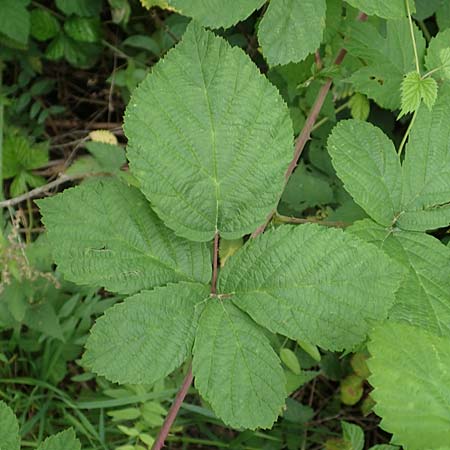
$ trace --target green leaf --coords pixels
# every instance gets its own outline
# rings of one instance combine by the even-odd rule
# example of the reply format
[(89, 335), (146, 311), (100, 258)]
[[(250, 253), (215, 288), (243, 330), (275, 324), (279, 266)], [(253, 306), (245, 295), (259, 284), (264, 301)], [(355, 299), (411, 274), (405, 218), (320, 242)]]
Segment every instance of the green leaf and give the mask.
[(343, 437), (346, 441), (350, 442), (352, 450), (363, 450), (364, 446), (364, 433), (361, 427), (355, 424), (347, 423), (349, 422), (342, 421), (341, 424), (342, 425)]
[(254, 11), (262, 6), (266, 0), (240, 0), (237, 2), (223, 2), (223, 0), (168, 0), (168, 3), (175, 8), (182, 14), (192, 17), (204, 26), (215, 28), (228, 28), (240, 21), (245, 19)]
[(75, 433), (73, 429), (69, 429), (64, 431), (50, 437), (46, 439), (43, 443), (38, 446), (37, 450), (81, 450), (81, 445), (79, 441), (76, 437)]
[(86, 345), (86, 352), (82, 361), (89, 369), (113, 382), (136, 384), (151, 384), (166, 376), (179, 366), (190, 356), (199, 317), (205, 301), (209, 296), (209, 289), (203, 285), (188, 283), (179, 283), (149, 291), (145, 291), (130, 298), (106, 311), (105, 315), (98, 320), (92, 329)]
[(270, 65), (282, 65), (303, 60), (320, 46), (325, 26), (326, 0), (272, 0), (259, 26), (258, 37), (262, 47), (263, 53)]
[(30, 31), (30, 15), (26, 8), (26, 7), (30, 0), (0, 0), (0, 34), (3, 34), (9, 38), (23, 45), (27, 44)]
[[(439, 8), (442, 3), (445, 3), (441, 0), (415, 0), (416, 8), (416, 12), (413, 17), (418, 20), (424, 20), (432, 16)], [(409, 4), (413, 3), (411, 0)]]
[(368, 379), (374, 388), (371, 395), (376, 402), (375, 411), (382, 418), (381, 427), (394, 435), (391, 443), (401, 445), (410, 450), (419, 450), (443, 447), (450, 441), (450, 414), (448, 406), (450, 402), (450, 378), (448, 369), (450, 365), (450, 341), (409, 325), (390, 323), (379, 327), (372, 333), (369, 348), (372, 358), (368, 361), (372, 376)]
[(403, 321), (440, 335), (450, 336), (450, 286), (448, 282), (450, 278), (450, 249), (432, 236), (422, 233), (399, 231), (393, 231), (380, 226), (369, 220), (364, 220), (353, 225), (350, 230), (361, 238), (376, 245), (407, 269), (407, 274), (396, 295), (396, 301), (390, 313), (390, 318), (397, 321)]
[(12, 410), (2, 401), (0, 401), (0, 448), (6, 450), (20, 450), (19, 424)]
[(111, 291), (129, 294), (180, 280), (205, 282), (209, 281), (211, 272), (209, 251), (205, 245), (189, 242), (177, 237), (161, 223), (139, 191), (113, 178), (102, 178), (68, 189), (52, 198), (45, 199), (38, 202), (47, 229), (55, 260), (66, 279), (81, 284), (102, 286)]
[(232, 295), (233, 302), (248, 313), (255, 321), (272, 331), (296, 340), (301, 339), (330, 350), (350, 349), (364, 340), (371, 322), (385, 319), (394, 301), (394, 293), (400, 284), (402, 271), (377, 248), (336, 229), (327, 229), (318, 225), (285, 226), (269, 232), (246, 244), (228, 263), (220, 273), (219, 291)]
[(352, 120), (340, 122), (334, 129), (328, 141), (328, 148), (333, 160), (333, 164), (346, 189), (360, 206), (378, 223), (385, 226), (395, 226), (404, 230), (423, 231), (447, 226), (450, 222), (450, 144), (450, 129), (447, 125), (447, 119), (450, 114), (450, 86), (444, 85), (440, 90), (437, 102), (431, 112), (424, 104), (420, 107), (409, 137), (405, 159), (401, 167), (393, 144), (381, 130), (367, 123)]
[(257, 325), (244, 313), (238, 309), (228, 300), (214, 299), (208, 303), (200, 319), (199, 326), (194, 346), (193, 369), (196, 387), (200, 393), (211, 405), (216, 415), (228, 425), (237, 428), (270, 428), (282, 410), (286, 395), (285, 387), (286, 381), (278, 358), (261, 328)]
[(78, 17), (74, 16), (67, 19), (64, 23), (64, 30), (67, 34), (70, 37), (76, 41), (81, 42), (88, 42), (92, 43), (100, 41), (102, 36), (101, 24), (99, 18), (94, 18)]
[[(405, 74), (415, 70), (415, 59), (408, 20), (388, 20), (386, 24), (386, 31), (383, 35), (372, 23), (356, 23), (351, 26), (348, 43), (346, 43), (346, 48), (351, 55), (362, 60), (365, 64), (353, 73), (350, 78), (355, 90), (372, 99), (382, 107), (393, 110), (399, 108), (401, 104), (400, 89)], [(419, 60), (422, 60), (425, 49), (425, 40), (420, 30), (414, 25), (414, 32)]]
[(437, 97), (438, 89), (437, 83), (432, 77), (422, 78), (420, 74), (415, 71), (412, 71), (405, 76), (401, 86), (401, 111), (399, 115), (399, 118), (409, 113), (415, 112), (419, 107), (423, 99), (424, 104), (430, 109), (433, 107)]
[(153, 68), (152, 72), (134, 92), (125, 116), (125, 130), (129, 140), (128, 153), (132, 172), (141, 183), (141, 189), (163, 221), (179, 235), (195, 241), (209, 241), (218, 230), (224, 239), (235, 239), (253, 231), (263, 223), (275, 206), (284, 183), (284, 173), (293, 155), (293, 132), (288, 110), (276, 89), (240, 49), (231, 47), (225, 40), (191, 22), (181, 43)]
[(446, 84), (440, 88), (438, 99), (431, 113), (425, 105), (419, 109), (416, 120), (409, 136), (403, 168), (403, 189), (401, 214), (397, 223), (399, 227), (406, 230), (423, 231), (448, 226), (450, 222), (450, 130), (447, 119), (450, 115), (450, 86)]
[(447, 29), (438, 33), (435, 37), (432, 38), (429, 44), (425, 58), (425, 66), (428, 71), (431, 71), (440, 68), (442, 68), (433, 73), (433, 77), (439, 80), (445, 79), (450, 81), (450, 55), (447, 53), (450, 49), (450, 29)]
[(280, 351), (280, 358), (287, 368), (291, 370), (294, 374), (300, 375), (301, 371), (301, 369), (299, 361), (297, 357), (293, 351), (288, 348), (282, 348)]
[(86, 143), (86, 148), (94, 157), (99, 164), (100, 168), (107, 172), (113, 172), (117, 171), (126, 163), (126, 159), (124, 150), (120, 147), (116, 145), (107, 144), (107, 143), (91, 141)]
[[(375, 15), (387, 19), (391, 19), (406, 18), (407, 12), (405, 5), (405, 0), (346, 0), (350, 5), (360, 10), (368, 15)], [(411, 11), (415, 12), (414, 0), (408, 0), (410, 5)]]
[(384, 225), (391, 225), (395, 217), (401, 210), (401, 196), (402, 192), (401, 165), (393, 144), (389, 139), (380, 129), (369, 123), (355, 120), (340, 121), (334, 128), (328, 140), (328, 149), (338, 176), (344, 183), (345, 189), (352, 195), (354, 199), (374, 220)]
[(84, 17), (89, 16), (96, 16), (100, 14), (102, 7), (102, 0), (55, 0), (57, 8), (61, 10), (64, 14), (69, 15), (73, 14)]
[(55, 37), (60, 31), (60, 26), (58, 21), (49, 11), (37, 8), (31, 11), (31, 35), (36, 39), (40, 41), (45, 41)]
[(368, 119), (370, 112), (370, 103), (365, 95), (359, 93), (355, 93), (349, 101), (349, 105), (351, 112), (352, 117), (355, 119), (365, 121)]

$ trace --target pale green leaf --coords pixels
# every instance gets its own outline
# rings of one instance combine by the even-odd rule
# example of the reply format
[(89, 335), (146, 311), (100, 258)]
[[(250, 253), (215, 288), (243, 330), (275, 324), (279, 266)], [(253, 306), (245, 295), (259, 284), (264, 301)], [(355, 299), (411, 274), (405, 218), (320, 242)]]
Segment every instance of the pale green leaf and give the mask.
[(265, 57), (270, 65), (283, 65), (304, 60), (309, 54), (314, 52), (320, 45), (325, 27), (326, 5), (326, 0), (271, 0), (267, 10), (259, 26), (258, 37)]
[(1, 449), (10, 450), (19, 450), (20, 448), (19, 425), (15, 415), (11, 409), (2, 401), (0, 401), (0, 445)]
[(364, 339), (373, 322), (385, 319), (394, 301), (394, 293), (400, 284), (402, 272), (385, 254), (372, 245), (366, 245), (363, 241), (336, 229), (327, 229), (318, 225), (284, 226), (269, 232), (250, 242), (234, 256), (220, 273), (219, 282), (220, 292), (230, 294), (235, 304), (250, 314), (254, 320), (271, 331), (285, 335), (293, 339), (301, 339), (331, 350), (351, 349)]
[(75, 433), (73, 429), (69, 429), (64, 431), (50, 437), (46, 439), (43, 443), (38, 446), (37, 450), (81, 450), (81, 445), (79, 441), (76, 437)]
[(228, 28), (240, 21), (245, 19), (254, 11), (262, 6), (266, 0), (242, 0), (236, 1), (210, 0), (168, 0), (168, 3), (175, 8), (182, 14), (192, 17), (204, 26), (215, 28)]
[(440, 7), (436, 12), (436, 21), (438, 25), (440, 30), (443, 30), (449, 27), (450, 27), (450, 2), (444, 1), (442, 1)]
[(12, 40), (24, 45), (27, 44), (30, 30), (30, 15), (26, 8), (26, 7), (30, 0), (0, 0), (0, 33), (5, 35)]
[(80, 284), (102, 286), (113, 292), (132, 293), (179, 280), (209, 282), (211, 272), (209, 251), (205, 245), (189, 242), (177, 237), (161, 223), (139, 191), (113, 178), (102, 178), (68, 189), (52, 198), (42, 200), (38, 202), (48, 234), (55, 260), (66, 279)]
[(437, 239), (427, 234), (388, 229), (380, 226), (369, 220), (364, 220), (353, 225), (350, 231), (365, 240), (378, 246), (399, 263), (407, 269), (407, 274), (396, 295), (395, 303), (389, 315), (392, 320), (403, 321), (420, 327), (436, 334), (450, 336), (450, 248), (444, 245)]
[[(349, 35), (349, 39), (345, 46), (351, 55), (364, 61), (364, 65), (353, 73), (350, 78), (355, 90), (372, 99), (382, 107), (393, 110), (399, 108), (401, 104), (400, 89), (404, 75), (415, 70), (415, 58), (408, 20), (388, 20), (386, 26), (386, 32), (382, 34), (372, 23), (356, 23), (352, 25)], [(420, 30), (414, 25), (414, 32), (419, 60), (422, 60), (425, 49), (425, 40)]]
[(363, 450), (365, 441), (364, 437), (364, 433), (361, 427), (358, 425), (343, 421), (341, 423), (343, 434), (343, 438), (347, 441), (351, 443), (351, 450)]
[(252, 429), (259, 428), (270, 428), (281, 412), (285, 401), (286, 393), (285, 388), (286, 380), (278, 357), (272, 348), (262, 329), (251, 320), (246, 314), (235, 307), (230, 300), (212, 299), (207, 305), (201, 316), (194, 346), (193, 369), (196, 387), (200, 393), (211, 405), (216, 415), (231, 427)]
[(301, 369), (299, 361), (297, 357), (293, 351), (291, 349), (287, 348), (282, 348), (280, 351), (280, 358), (287, 368), (291, 370), (294, 374), (300, 375), (301, 371)]
[[(413, 17), (418, 20), (424, 20), (430, 17), (437, 11), (441, 4), (445, 2), (444, 0), (415, 0), (416, 11)], [(409, 0), (410, 5), (414, 1)]]
[(127, 299), (123, 302), (106, 311), (105, 315), (98, 320), (92, 329), (86, 345), (86, 352), (83, 358), (83, 363), (96, 374), (104, 376), (109, 380), (123, 384), (151, 384), (166, 376), (179, 366), (190, 356), (197, 326), (198, 318), (203, 308), (204, 302), (209, 296), (209, 288), (198, 284), (183, 282), (141, 293)]
[(401, 213), (397, 223), (400, 228), (408, 230), (423, 231), (446, 226), (450, 224), (450, 128), (447, 121), (450, 116), (450, 85), (445, 85), (440, 88), (438, 99), (431, 112), (424, 105), (420, 108), (408, 140), (405, 159), (403, 165), (403, 189)]
[(116, 145), (112, 145), (107, 143), (91, 141), (86, 143), (86, 147), (89, 152), (93, 155), (95, 159), (99, 164), (101, 169), (108, 172), (114, 172), (118, 170), (126, 163), (126, 159), (124, 149)]
[(450, 399), (450, 340), (430, 334), (421, 329), (404, 324), (389, 323), (379, 327), (371, 334), (369, 367), (372, 374), (369, 380), (374, 388), (371, 395), (376, 402), (375, 411), (382, 418), (381, 427), (394, 435), (392, 443), (402, 445), (409, 450), (419, 450), (443, 447), (450, 441), (450, 413), (449, 409)]
[(234, 239), (251, 232), (264, 222), (269, 212), (273, 210), (284, 182), (284, 173), (293, 155), (292, 128), (288, 109), (275, 88), (240, 49), (231, 47), (225, 40), (191, 22), (181, 43), (154, 67), (153, 71), (135, 91), (125, 115), (125, 130), (129, 140), (128, 154), (132, 172), (140, 180), (142, 190), (164, 222), (178, 234), (194, 241), (211, 240), (218, 230), (224, 239)]
[(340, 121), (332, 132), (328, 140), (328, 149), (338, 176), (342, 180), (347, 191), (352, 195), (354, 199), (374, 220), (384, 225), (390, 225), (401, 210), (401, 196), (402, 192), (401, 165), (393, 144), (389, 139), (380, 129), (369, 123), (355, 120)]
[(450, 80), (450, 29), (447, 29), (438, 33), (435, 37), (432, 38), (429, 44), (425, 58), (425, 66), (428, 71), (435, 71), (432, 76), (439, 80), (443, 79)]
[(349, 101), (349, 105), (352, 117), (355, 119), (365, 121), (368, 119), (370, 112), (370, 103), (365, 95), (359, 93), (355, 93)]
[[(406, 18), (407, 12), (405, 5), (405, 0), (346, 0), (350, 5), (360, 10), (368, 15), (375, 15), (387, 19), (391, 19)], [(408, 0), (412, 11), (415, 11), (414, 0)]]
[(409, 113), (415, 112), (419, 107), (423, 99), (424, 104), (430, 109), (433, 107), (437, 97), (438, 89), (437, 83), (432, 77), (422, 78), (420, 74), (413, 70), (412, 72), (408, 73), (403, 80), (401, 87), (401, 111), (399, 115), (399, 118)]

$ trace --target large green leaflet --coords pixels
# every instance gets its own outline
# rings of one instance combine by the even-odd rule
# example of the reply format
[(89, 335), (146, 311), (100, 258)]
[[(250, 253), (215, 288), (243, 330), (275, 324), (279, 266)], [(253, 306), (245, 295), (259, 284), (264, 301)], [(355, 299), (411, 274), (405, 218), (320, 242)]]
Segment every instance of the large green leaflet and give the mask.
[(284, 173), (293, 155), (293, 131), (288, 109), (275, 88), (240, 49), (231, 47), (226, 41), (192, 22), (188, 28), (181, 43), (154, 67), (153, 71), (135, 91), (126, 112), (125, 130), (129, 140), (128, 155), (133, 173), (140, 181), (142, 190), (162, 220), (179, 235), (195, 241), (211, 240), (217, 231), (224, 239), (234, 239), (251, 232), (263, 223), (270, 211), (274, 209), (284, 182)]
[(57, 265), (68, 280), (87, 285), (102, 286), (111, 291), (129, 294), (178, 280), (208, 282), (211, 274), (209, 251), (204, 244), (193, 243), (177, 237), (161, 223), (142, 194), (136, 189), (128, 186), (115, 178), (102, 178), (68, 190), (52, 198), (38, 201)]
[(368, 379), (375, 388), (371, 395), (376, 402), (375, 412), (382, 417), (381, 427), (393, 434), (393, 443), (401, 444), (408, 450), (438, 449), (447, 445), (450, 441), (450, 340), (432, 335), (421, 329), (404, 324), (389, 323), (379, 327), (372, 333), (369, 349), (372, 356), (368, 363), (372, 376)]
[(103, 317), (96, 322), (86, 345), (87, 350), (82, 361), (96, 373), (105, 377), (114, 382), (136, 384), (151, 384), (166, 376), (179, 366), (190, 356), (199, 317), (205, 301), (209, 296), (209, 289), (203, 285), (188, 283), (181, 283), (147, 291), (143, 291), (108, 310)]
[(26, 45), (28, 40), (30, 29), (30, 15), (26, 8), (30, 0), (0, 0), (0, 33), (17, 42), (23, 45)]
[[(405, 5), (405, 0), (346, 0), (347, 3), (369, 15), (375, 15), (387, 19), (392, 19), (405, 18), (407, 11)], [(415, 11), (414, 0), (408, 0), (412, 11)]]
[(12, 410), (2, 401), (0, 401), (0, 450), (19, 450), (20, 446), (19, 427), (18, 422)]
[(326, 0), (272, 0), (259, 26), (258, 36), (265, 56), (270, 65), (288, 64), (290, 62), (298, 62), (304, 59), (319, 47), (322, 39), (325, 26)]
[(39, 446), (37, 450), (81, 450), (81, 443), (76, 437), (75, 433), (73, 429), (69, 429), (52, 436), (48, 438), (41, 444)]
[(407, 145), (405, 159), (401, 167), (391, 141), (379, 129), (367, 123), (353, 120), (342, 121), (334, 129), (328, 141), (328, 148), (338, 175), (344, 183), (345, 187), (355, 200), (375, 221), (384, 226), (396, 226), (404, 230), (417, 231), (424, 231), (446, 226), (450, 223), (450, 130), (447, 124), (447, 120), (450, 114), (450, 87), (445, 85), (440, 89), (439, 98), (431, 112), (424, 104), (420, 108)]
[(177, 0), (169, 0), (168, 3), (182, 13), (195, 19), (204, 26), (215, 28), (222, 27), (227, 28), (248, 17), (254, 11), (262, 6), (267, 0), (178, 0)]
[(396, 294), (395, 304), (389, 315), (390, 319), (415, 325), (435, 334), (450, 337), (450, 248), (445, 246), (437, 239), (429, 235), (422, 233), (386, 229), (368, 219), (355, 223), (349, 230), (363, 239), (376, 245), (406, 268), (407, 274)]
[(201, 317), (199, 330), (195, 341), (193, 365), (196, 386), (201, 394), (212, 406), (215, 412), (230, 426), (254, 429), (258, 427), (270, 428), (280, 413), (286, 397), (285, 378), (279, 359), (261, 328), (257, 325), (244, 313), (238, 309), (228, 300), (216, 300), (209, 302)]
[(394, 294), (400, 283), (403, 272), (375, 247), (335, 229), (325, 229), (317, 225), (296, 226), (284, 226), (274, 231), (270, 231), (244, 247), (227, 264), (219, 277), (219, 291), (232, 295), (233, 302), (248, 313), (257, 322), (271, 330), (294, 339), (301, 339), (331, 350), (350, 349), (363, 341), (373, 322), (385, 319), (394, 301)]
[[(386, 24), (386, 30), (383, 34), (373, 24), (356, 22), (351, 27), (348, 41), (345, 46), (352, 56), (362, 59), (365, 64), (351, 75), (350, 80), (356, 90), (366, 95), (385, 109), (397, 109), (401, 106), (400, 89), (404, 75), (415, 70), (415, 60), (413, 44), (409, 45), (411, 38), (409, 24), (407, 19), (388, 20)], [(419, 60), (422, 60), (425, 49), (425, 40), (420, 30), (414, 25), (415, 38)]]

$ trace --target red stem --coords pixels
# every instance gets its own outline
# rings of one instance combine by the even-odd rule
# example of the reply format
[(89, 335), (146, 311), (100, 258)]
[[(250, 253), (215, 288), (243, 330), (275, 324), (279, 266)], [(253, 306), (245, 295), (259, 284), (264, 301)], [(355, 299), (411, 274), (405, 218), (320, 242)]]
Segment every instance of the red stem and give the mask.
[[(192, 365), (190, 365), (181, 387), (178, 392), (160, 431), (157, 438), (152, 446), (152, 450), (161, 450), (164, 446), (165, 441), (176, 418), (183, 402), (192, 384), (194, 378), (192, 370)], [(210, 293), (215, 296), (217, 289), (218, 267), (219, 241), (219, 233), (216, 233), (214, 239), (213, 266), (213, 270)]]
[[(330, 77), (321, 88), (311, 109), (304, 126), (295, 143), (294, 156), (285, 174), (285, 186), (296, 167), (307, 142), (309, 141), (312, 130), (323, 106), (324, 102), (332, 84), (332, 80)], [(255, 238), (264, 232), (276, 211), (274, 209), (267, 218), (265, 223), (256, 229), (251, 236), (251, 238)], [(346, 49), (342, 48), (335, 59), (334, 64), (336, 65), (340, 65), (344, 59), (347, 53)], [(359, 13), (357, 17), (357, 21), (365, 21), (368, 16), (364, 13)], [(318, 59), (316, 55), (316, 62)]]

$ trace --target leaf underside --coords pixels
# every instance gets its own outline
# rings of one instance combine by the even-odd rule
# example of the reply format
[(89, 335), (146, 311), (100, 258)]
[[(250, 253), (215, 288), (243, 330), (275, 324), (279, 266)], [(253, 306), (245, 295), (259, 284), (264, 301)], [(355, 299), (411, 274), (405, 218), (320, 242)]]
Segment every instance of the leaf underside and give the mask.
[(141, 189), (163, 221), (179, 235), (195, 241), (210, 241), (218, 231), (224, 239), (235, 239), (253, 231), (263, 223), (270, 211), (274, 209), (284, 182), (284, 173), (293, 155), (293, 131), (288, 109), (275, 88), (240, 49), (231, 47), (225, 40), (191, 22), (181, 43), (153, 68), (152, 72), (135, 91), (125, 114), (125, 131), (129, 139), (128, 154), (132, 172), (141, 183)]
[(449, 410), (450, 398), (450, 341), (446, 338), (438, 337), (418, 328), (403, 324), (390, 323), (379, 327), (372, 333), (369, 348), (372, 357), (367, 361), (372, 374), (369, 379), (374, 389), (371, 394), (376, 403), (375, 412), (382, 417), (381, 427), (387, 431), (394, 434), (393, 443), (402, 445), (409, 450), (419, 450), (444, 447), (450, 440), (450, 414)]

